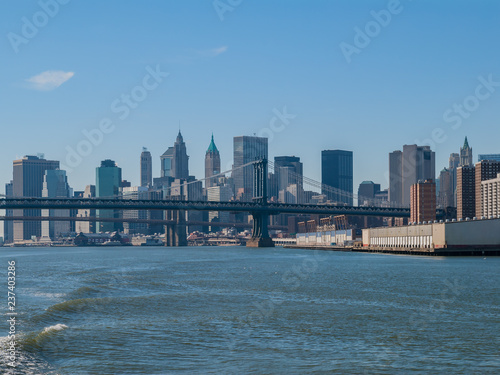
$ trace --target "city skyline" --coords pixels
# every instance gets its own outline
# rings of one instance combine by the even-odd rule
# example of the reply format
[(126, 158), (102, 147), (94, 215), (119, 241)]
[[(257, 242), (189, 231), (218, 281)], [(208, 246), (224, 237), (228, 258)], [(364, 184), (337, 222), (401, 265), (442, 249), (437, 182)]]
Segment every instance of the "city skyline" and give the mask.
[[(500, 73), (497, 63), (500, 52), (491, 47), (500, 36), (497, 18), (500, 3), (485, 0), (480, 8), (473, 3), (444, 1), (432, 5), (432, 13), (426, 3), (400, 1), (387, 24), (362, 48), (355, 44), (356, 33), (389, 9), (386, 1), (360, 2), (316, 2), (306, 7), (296, 3), (266, 3), (264, 15), (261, 3), (243, 3), (221, 17), (210, 3), (196, 4), (153, 2), (146, 8), (134, 3), (120, 4), (120, 17), (113, 17), (116, 10), (112, 3), (79, 4), (74, 2), (59, 6), (57, 14), (26, 43), (18, 44), (17, 53), (7, 35), (23, 35), (23, 16), (29, 21), (41, 9), (38, 3), (2, 3), (0, 15), (5, 67), (0, 76), (5, 84), (0, 92), (0, 98), (5, 105), (0, 117), (6, 137), (17, 140), (5, 145), (0, 152), (3, 161), (45, 151), (49, 159), (65, 162), (68, 147), (74, 149), (86, 137), (82, 132), (93, 134), (96, 145), (67, 176), (73, 186), (82, 189), (101, 160), (111, 158), (123, 166), (137, 165), (137, 157), (132, 150), (147, 146), (153, 156), (153, 173), (159, 170), (157, 156), (173, 143), (180, 123), (192, 163), (192, 176), (203, 177), (203, 159), (207, 140), (213, 131), (221, 156), (221, 170), (230, 169), (232, 136), (253, 134), (269, 137), (269, 157), (294, 154), (302, 159), (306, 176), (319, 180), (321, 172), (319, 150), (344, 149), (354, 151), (354, 186), (367, 179), (388, 187), (387, 153), (406, 144), (430, 145), (436, 153), (436, 170), (448, 165), (447, 160), (467, 134), (476, 154), (499, 153), (495, 141), (500, 131), (497, 127)], [(146, 86), (154, 89), (146, 92), (148, 97), (134, 108), (124, 106), (121, 98), (140, 86), (147, 76)], [(5, 182), (9, 181), (11, 163), (1, 163), (0, 174)], [(125, 178), (138, 185), (138, 173), (125, 171)], [(352, 45), (360, 51), (346, 57), (345, 45)], [(107, 131), (101, 138), (91, 131), (101, 127)], [(91, 20), (92, 27), (84, 27), (83, 19)], [(305, 24), (300, 30), (293, 26), (298, 22)], [(21, 141), (20, 132), (31, 135)], [(111, 125), (101, 121), (108, 118), (113, 121)], [(487, 131), (491, 137), (477, 137)], [(304, 148), (300, 154), (294, 150)]]
[[(137, 165), (132, 166), (128, 166), (124, 171), (124, 181), (132, 181), (131, 184), (133, 186), (144, 186), (141, 182), (143, 171), (144, 166), (143, 159), (144, 153), (147, 153), (152, 160), (148, 160), (148, 168), (150, 168), (149, 163), (153, 165), (152, 169), (150, 172), (152, 177), (160, 179), (159, 177), (163, 177), (164, 171), (161, 162), (167, 153), (174, 150), (176, 144), (182, 144), (183, 150), (184, 155), (189, 151), (186, 148), (180, 131), (179, 130), (175, 141), (174, 143), (174, 147), (168, 147), (168, 150), (164, 153), (160, 155), (156, 155), (158, 159), (161, 159), (157, 168), (161, 170), (155, 172), (154, 165), (155, 155), (152, 156), (148, 150), (144, 146), (142, 149), (142, 153), (137, 155)], [(352, 191), (346, 191), (350, 194), (354, 194), (354, 196), (357, 196), (356, 191), (358, 186), (367, 181), (371, 181), (380, 185), (382, 190), (390, 190), (390, 183), (385, 184), (380, 181), (373, 181), (368, 179), (364, 179), (359, 177), (357, 178), (362, 180), (359, 184), (353, 183)], [(92, 184), (96, 184), (95, 177), (94, 180), (84, 181), (82, 186), (75, 186), (72, 181), (68, 179), (72, 188), (76, 191), (83, 191), (87, 185)], [(434, 180), (439, 181), (440, 175), (440, 167), (436, 165), (434, 175), (426, 175), (425, 178), (419, 178), (422, 179), (432, 178)], [(401, 151), (394, 151), (392, 152), (388, 152), (387, 170), (390, 171), (391, 156), (395, 153)], [(275, 158), (295, 158), (299, 160), (301, 158), (294, 155), (281, 155), (279, 156), (275, 156)], [(206, 177), (206, 172), (204, 169), (204, 175), (200, 176), (194, 176), (196, 180), (201, 180)], [(44, 153), (40, 153), (37, 157), (41, 157), (43, 159), (50, 160), (50, 158), (46, 157)], [(244, 137), (248, 138), (252, 138), (254, 136), (235, 136), (233, 139), (233, 143), (236, 138), (240, 138)], [(61, 163), (60, 169), (67, 172), (65, 165)], [(6, 188), (6, 184), (13, 179), (12, 178), (8, 179), (3, 184), (5, 190)], [(423, 146), (417, 145), (416, 144), (417, 148), (422, 148), (429, 149), (429, 146)], [(214, 137), (212, 133), (210, 146), (211, 148), (214, 141)], [(322, 154), (333, 150), (320, 150), (319, 153)], [(351, 153), (352, 157), (357, 153), (350, 150), (348, 151), (342, 151)], [(469, 156), (472, 161), (473, 156), (471, 147)], [(206, 162), (206, 153), (205, 155), (205, 160), (201, 162), (205, 168)], [(356, 175), (356, 166), (355, 164), (352, 166), (354, 171), (354, 175)], [(35, 156), (36, 155), (25, 155), (20, 159), (28, 157)], [(408, 145), (404, 144), (403, 148), (412, 146), (410, 147), (416, 146), (414, 145)], [(465, 143), (468, 148), (467, 137), (466, 135), (465, 139)], [(306, 170), (303, 176), (309, 177)], [(389, 198), (390, 201), (398, 202), (398, 199), (394, 200)], [(409, 194), (409, 184), (407, 187), (407, 194)], [(391, 173), (387, 172), (387, 176), (390, 177)], [(182, 158), (190, 158), (188, 156), (182, 156)], [(416, 180), (415, 178), (411, 181), (417, 182), (418, 178)], [(457, 153), (453, 153), (449, 155), (458, 155)], [(317, 181), (321, 181), (321, 175)], [(92, 166), (93, 169), (97, 168), (97, 166)], [(431, 149), (432, 154), (434, 155), (434, 151)], [(318, 164), (321, 166), (321, 159)], [(461, 150), (464, 148), (460, 147), (458, 148)], [(196, 166), (192, 169), (198, 169)], [(187, 170), (182, 173), (188, 173)], [(230, 172), (227, 176), (231, 176)], [(105, 158), (110, 160), (110, 157)], [(446, 166), (441, 168), (446, 169)], [(115, 164), (120, 167), (118, 163)], [(101, 164), (102, 160), (98, 163)], [(191, 163), (189, 168), (192, 167)], [(434, 160), (434, 156), (431, 158)], [(58, 159), (57, 162), (61, 162)], [(134, 182), (137, 180), (137, 184)], [(319, 190), (318, 193), (322, 193)], [(232, 166), (229, 168), (232, 169)], [(431, 169), (434, 170), (434, 167)], [(133, 172), (130, 170), (133, 169)], [(187, 176), (183, 178), (187, 178)], [(409, 207), (409, 201), (408, 204)]]

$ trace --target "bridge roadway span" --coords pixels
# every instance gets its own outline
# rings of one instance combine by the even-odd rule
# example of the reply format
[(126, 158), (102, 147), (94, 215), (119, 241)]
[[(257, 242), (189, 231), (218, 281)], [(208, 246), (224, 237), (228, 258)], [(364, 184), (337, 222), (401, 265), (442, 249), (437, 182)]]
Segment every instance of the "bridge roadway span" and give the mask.
[(105, 199), (95, 198), (91, 199), (73, 198), (64, 199), (58, 198), (9, 198), (0, 200), (0, 209), (106, 209), (129, 210), (187, 210), (244, 212), (268, 214), (272, 215), (282, 213), (311, 214), (338, 215), (358, 215), (392, 217), (410, 217), (410, 210), (406, 208), (362, 207), (325, 205), (290, 204), (278, 203), (270, 203), (264, 204), (256, 202), (216, 202), (172, 200), (142, 200), (120, 199)]

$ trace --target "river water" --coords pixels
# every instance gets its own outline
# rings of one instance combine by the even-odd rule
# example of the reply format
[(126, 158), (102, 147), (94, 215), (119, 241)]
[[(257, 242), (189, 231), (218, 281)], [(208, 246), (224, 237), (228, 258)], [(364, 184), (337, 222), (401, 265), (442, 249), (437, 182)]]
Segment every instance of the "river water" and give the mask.
[[(0, 306), (4, 322), (0, 326), (0, 366), (2, 374), (167, 374), (173, 373), (272, 374), (318, 373), (359, 374), (500, 374), (500, 257), (423, 257), (281, 249), (248, 249), (243, 247), (137, 248), (0, 248), (0, 271), (4, 291)], [(16, 261), (16, 340), (18, 346), (16, 368), (9, 367), (6, 348), (9, 329), (7, 303), (7, 261)]]

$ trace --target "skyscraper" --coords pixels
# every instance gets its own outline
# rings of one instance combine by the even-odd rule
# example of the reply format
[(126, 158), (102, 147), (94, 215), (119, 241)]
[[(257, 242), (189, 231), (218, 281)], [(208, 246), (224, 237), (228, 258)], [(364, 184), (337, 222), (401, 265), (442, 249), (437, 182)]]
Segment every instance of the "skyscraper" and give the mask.
[(173, 147), (169, 147), (165, 153), (160, 156), (161, 164), (161, 177), (171, 177), (175, 179), (187, 179), (189, 176), (189, 171), (188, 164), (189, 158), (187, 155), (187, 151), (185, 143), (182, 136), (180, 130)]
[(463, 147), (460, 148), (460, 159), (459, 166), (471, 166), (473, 165), (473, 161), (472, 148), (471, 149), (468, 143), (467, 137), (465, 137), (464, 143)]
[(500, 162), (491, 160), (483, 160), (476, 163), (475, 166), (475, 206), (476, 204), (475, 212), (475, 216), (479, 217), (483, 216), (482, 208), (481, 189), (481, 182), (484, 181), (496, 178), (498, 173), (500, 173)]
[(372, 181), (364, 181), (359, 185), (358, 192), (358, 206), (373, 206), (377, 205), (376, 199), (376, 195), (380, 192), (380, 184), (376, 184)]
[[(47, 170), (45, 172), (43, 186), (42, 196), (49, 198), (65, 198), (72, 197), (73, 194), (67, 180), (66, 171), (62, 170)], [(62, 234), (70, 232), (70, 221), (42, 221), (42, 238), (54, 240)], [(70, 217), (70, 209), (42, 209), (42, 217)]]
[(498, 173), (496, 178), (491, 179), (487, 180), (481, 182), (481, 216), (488, 217), (497, 217), (500, 213), (500, 173)]
[(217, 185), (217, 178), (208, 179), (210, 177), (219, 174), (221, 171), (221, 166), (220, 155), (218, 150), (214, 142), (214, 138), (212, 133), (211, 142), (206, 152), (205, 159), (205, 188), (213, 187)]
[(140, 159), (140, 182), (142, 187), (152, 187), (152, 160), (151, 153), (144, 146)]
[[(276, 191), (271, 191), (271, 196), (277, 196), (282, 203), (290, 202), (290, 199), (280, 198), (280, 194), (286, 196), (292, 194), (291, 191), (296, 191), (296, 196), (291, 200), (295, 203), (301, 203), (301, 193), (303, 189), (303, 165), (299, 157), (291, 156), (276, 156), (274, 159), (274, 171), (276, 182)], [(291, 185), (295, 185), (295, 187), (288, 191), (287, 190)]]
[(423, 182), (421, 181), (411, 186), (410, 190), (411, 200), (411, 222), (435, 221), (436, 217), (436, 184), (431, 180), (427, 180)]
[(404, 145), (402, 152), (398, 150), (389, 154), (389, 175), (390, 182), (389, 199), (392, 206), (399, 207), (410, 207), (410, 186), (421, 180), (435, 180), (435, 153), (431, 150), (429, 146)]
[[(75, 227), (76, 227), (75, 231), (78, 233), (82, 232), (83, 233), (95, 233), (96, 229), (96, 225), (94, 222), (86, 221), (76, 221)], [(83, 198), (94, 198), (96, 195), (96, 185), (87, 185), (85, 189), (83, 194)], [(96, 209), (79, 209), (76, 217), (96, 217)]]
[(473, 218), (475, 215), (475, 211), (476, 207), (475, 202), (475, 166), (464, 166), (457, 169), (457, 219)]
[(322, 185), (327, 185), (322, 187), (322, 194), (326, 195), (328, 199), (334, 202), (345, 203), (351, 206), (353, 205), (353, 155), (352, 151), (336, 150), (323, 150), (321, 156)]
[[(114, 199), (118, 198), (118, 194), (120, 193), (120, 187), (122, 180), (122, 172), (121, 168), (117, 167), (114, 161), (107, 159), (101, 162), (101, 166), (96, 168), (96, 197)], [(118, 223), (108, 222), (97, 222), (97, 232), (104, 232), (117, 230), (122, 226)], [(119, 211), (111, 210), (96, 210), (97, 218), (119, 218)]]
[[(123, 199), (137, 200), (144, 199), (148, 199), (148, 188), (144, 186), (135, 186), (133, 187), (124, 187), (122, 190)], [(132, 235), (135, 234), (139, 234), (148, 235), (148, 223), (143, 223), (123, 222), (124, 229), (124, 233)], [(124, 218), (131, 219), (148, 219), (148, 210), (124, 210), (122, 214)]]
[[(210, 202), (226, 202), (230, 201), (233, 195), (232, 190), (228, 185), (224, 185), (220, 186), (215, 186), (207, 188), (207, 200)], [(215, 221), (218, 222), (229, 222), (229, 217), (230, 213), (228, 212), (210, 211), (208, 215), (209, 222)]]
[(263, 137), (251, 136), (238, 136), (233, 138), (233, 160), (235, 169), (232, 174), (235, 190), (235, 194), (242, 200), (246, 201), (251, 200), (253, 193), (253, 168), (251, 165), (244, 168), (239, 168), (244, 165), (262, 158), (268, 159), (268, 139)]
[(453, 202), (452, 206), (456, 208), (457, 202), (457, 168), (459, 167), (460, 159), (460, 155), (457, 153), (451, 153), (449, 159), (449, 165), (448, 169), (450, 173), (451, 179), (451, 189), (453, 198)]
[[(54, 170), (59, 168), (59, 161), (45, 160), (42, 155), (39, 156), (27, 156), (13, 162), (13, 181), (12, 192), (14, 197), (42, 197), (44, 175), (46, 170)], [(14, 241), (30, 240), (32, 236), (41, 237), (41, 221), (17, 221), (13, 223)], [(41, 216), (41, 209), (26, 209), (24, 210), (13, 210), (13, 216)]]
[[(4, 243), (9, 243), (13, 242), (13, 222), (10, 220), (4, 220), (3, 224), (4, 226)], [(13, 182), (11, 181), (5, 185), (5, 194), (6, 198), (12, 198), (13, 196)], [(5, 210), (5, 216), (13, 216), (13, 211), (12, 209), (9, 209)]]
[(443, 168), (439, 176), (439, 180), (438, 203), (442, 208), (450, 207), (454, 207), (454, 199), (453, 180), (452, 182), (453, 177), (452, 173), (448, 168)]
[(188, 162), (189, 158), (187, 155), (187, 151), (185, 143), (181, 134), (180, 129), (174, 144), (174, 154), (172, 166), (172, 169), (174, 173), (173, 177), (177, 179), (185, 179), (189, 178), (189, 173)]
[(397, 150), (389, 154), (389, 180), (388, 199), (390, 206), (397, 207), (401, 207), (403, 204), (403, 186), (402, 171), (403, 155), (402, 151)]

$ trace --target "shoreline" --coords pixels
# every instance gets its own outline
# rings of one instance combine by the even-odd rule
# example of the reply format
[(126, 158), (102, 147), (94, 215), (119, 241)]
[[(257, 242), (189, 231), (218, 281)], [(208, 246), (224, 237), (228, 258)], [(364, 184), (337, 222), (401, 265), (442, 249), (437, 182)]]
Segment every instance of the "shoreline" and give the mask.
[(407, 248), (403, 249), (399, 248), (362, 247), (347, 246), (345, 247), (335, 246), (320, 246), (314, 245), (310, 246), (304, 245), (284, 245), (282, 248), (314, 250), (351, 252), (372, 253), (403, 255), (438, 256), (500, 256), (500, 245), (492, 247), (477, 246), (473, 246), (466, 248), (452, 247), (436, 249), (432, 248)]

